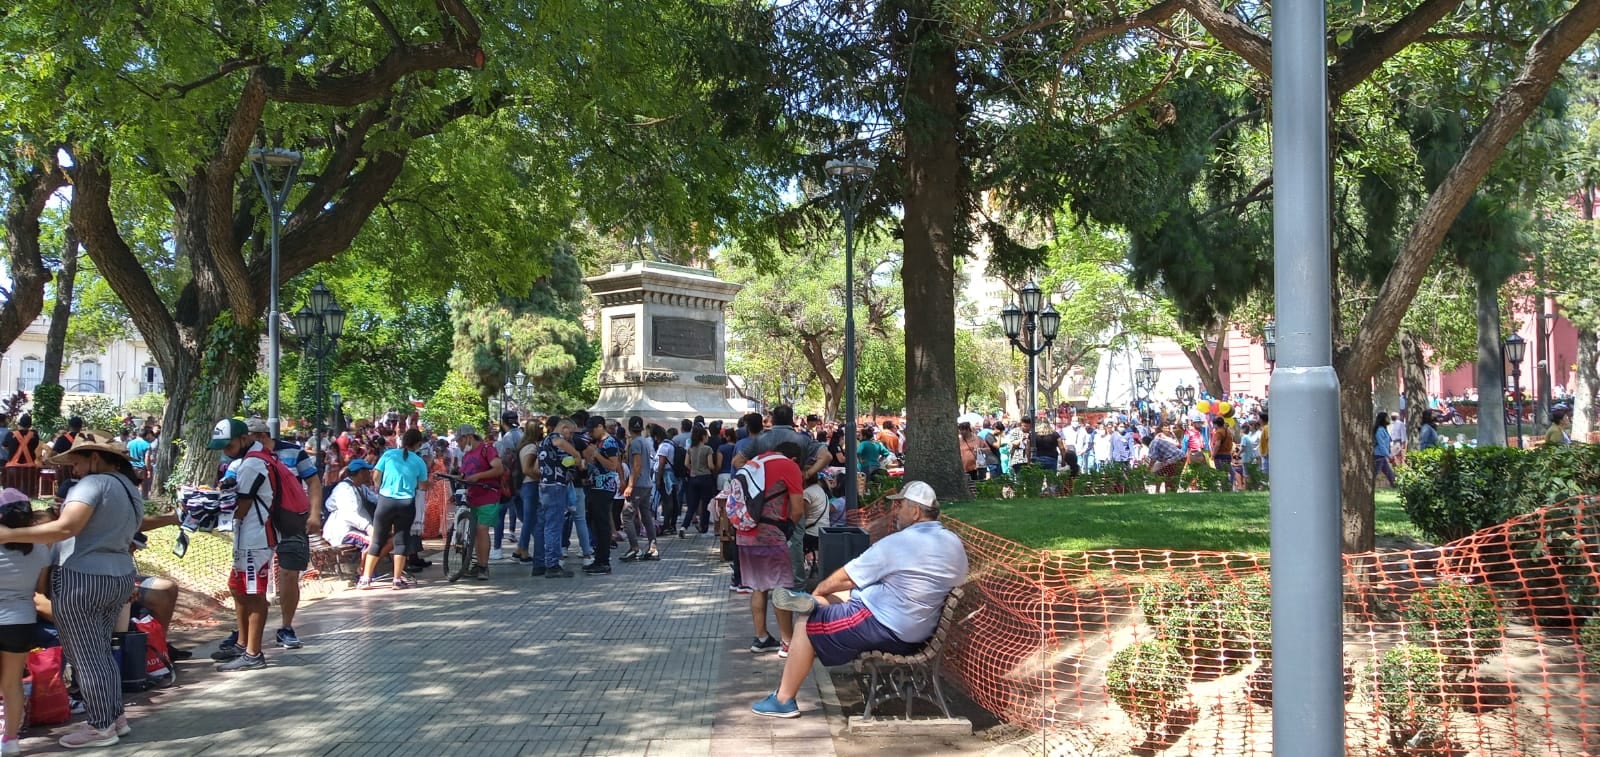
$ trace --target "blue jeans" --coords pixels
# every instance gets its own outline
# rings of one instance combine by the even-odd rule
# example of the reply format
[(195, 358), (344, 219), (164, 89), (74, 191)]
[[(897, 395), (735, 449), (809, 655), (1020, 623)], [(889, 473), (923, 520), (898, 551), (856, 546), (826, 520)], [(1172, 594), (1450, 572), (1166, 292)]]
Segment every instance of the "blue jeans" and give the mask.
[[(518, 534), (517, 547), (519, 554), (533, 556), (537, 561), (542, 553), (542, 535), (538, 518), (539, 499), (537, 482), (528, 479), (521, 486), (519, 502), (524, 526)], [(533, 547), (530, 553), (530, 543)]]
[[(587, 522), (584, 491), (576, 486), (568, 485), (566, 528), (576, 528), (582, 555), (589, 556), (593, 554), (592, 541)], [(566, 536), (570, 538), (570, 531), (565, 531)], [(563, 537), (563, 543), (567, 544), (567, 539)]]
[(1040, 457), (1036, 456), (1031, 459), (1032, 464), (1044, 470), (1054, 471), (1058, 469), (1058, 458), (1050, 457)]
[(496, 518), (491, 545), (496, 549), (503, 547), (504, 533), (508, 519), (510, 523), (510, 528), (515, 529), (521, 513), (521, 498), (519, 492), (514, 492), (510, 497), (499, 505), (500, 511)]
[[(538, 540), (543, 549), (535, 552), (535, 557), (544, 568), (560, 567), (560, 561), (562, 556), (561, 539), (562, 530), (568, 508), (568, 492), (570, 487), (559, 485), (539, 485), (537, 497), (537, 517), (526, 530), (539, 532)], [(587, 534), (587, 529), (580, 533)]]

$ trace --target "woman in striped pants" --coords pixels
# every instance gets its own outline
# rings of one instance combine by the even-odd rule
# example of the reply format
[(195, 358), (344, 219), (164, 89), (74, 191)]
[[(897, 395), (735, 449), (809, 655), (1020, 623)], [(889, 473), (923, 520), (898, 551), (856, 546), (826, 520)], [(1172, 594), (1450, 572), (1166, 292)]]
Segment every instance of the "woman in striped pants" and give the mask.
[(113, 659), (112, 637), (118, 616), (124, 612), (136, 579), (130, 546), (143, 520), (143, 500), (125, 447), (118, 442), (95, 442), (85, 433), (70, 450), (51, 459), (59, 464), (71, 465), (83, 478), (68, 492), (59, 517), (48, 523), (21, 529), (0, 528), (0, 543), (41, 543), (60, 542), (52, 584), (52, 609), (67, 661), (71, 664), (88, 713), (88, 721), (59, 740), (64, 748), (111, 746), (131, 731), (123, 712), (120, 671)]

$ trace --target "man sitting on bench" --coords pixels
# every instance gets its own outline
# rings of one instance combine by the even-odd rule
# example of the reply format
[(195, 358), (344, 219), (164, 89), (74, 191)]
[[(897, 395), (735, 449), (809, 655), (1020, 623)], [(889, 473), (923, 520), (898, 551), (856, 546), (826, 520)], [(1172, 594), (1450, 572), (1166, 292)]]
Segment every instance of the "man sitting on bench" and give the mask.
[(965, 581), (969, 565), (961, 539), (938, 523), (939, 505), (933, 488), (922, 481), (911, 481), (892, 496), (895, 532), (879, 540), (861, 555), (822, 581), (813, 594), (781, 589), (773, 591), (773, 605), (807, 617), (798, 618), (778, 690), (753, 705), (752, 711), (761, 716), (791, 718), (800, 716), (796, 696), (816, 658), (826, 666), (843, 665), (868, 650), (913, 655), (936, 631), (947, 595)]

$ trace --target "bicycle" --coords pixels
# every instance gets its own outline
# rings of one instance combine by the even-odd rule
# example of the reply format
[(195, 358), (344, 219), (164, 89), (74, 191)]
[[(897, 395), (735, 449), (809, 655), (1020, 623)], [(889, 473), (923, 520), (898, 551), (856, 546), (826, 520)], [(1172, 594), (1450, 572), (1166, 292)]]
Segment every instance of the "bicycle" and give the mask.
[[(467, 489), (472, 486), (494, 488), (488, 484), (468, 481), (463, 478), (439, 472), (435, 478), (446, 480), (455, 484), (452, 494), (454, 509), (450, 527), (446, 532), (442, 561), (443, 571), (449, 582), (455, 582), (471, 572), (476, 556), (476, 520), (472, 509), (467, 503)], [(451, 572), (452, 553), (457, 557), (457, 569)]]

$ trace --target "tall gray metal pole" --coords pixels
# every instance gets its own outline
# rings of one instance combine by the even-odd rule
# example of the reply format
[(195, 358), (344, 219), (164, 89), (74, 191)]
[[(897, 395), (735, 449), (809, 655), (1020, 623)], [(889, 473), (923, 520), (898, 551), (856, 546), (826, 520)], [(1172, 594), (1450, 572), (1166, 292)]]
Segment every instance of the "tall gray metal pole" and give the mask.
[(1273, 752), (1284, 757), (1337, 757), (1344, 754), (1341, 522), (1339, 450), (1339, 389), (1331, 349), (1329, 178), (1324, 0), (1282, 0), (1274, 5), (1272, 65), (1275, 280), (1278, 363), (1271, 380), (1274, 416), (1281, 428), (1273, 448), (1274, 468), (1293, 474), (1295, 485), (1272, 488), (1270, 511), (1273, 642)]
[[(269, 284), (269, 308), (267, 326), (269, 346), (267, 365), (269, 375), (268, 422), (271, 436), (275, 439), (280, 437), (279, 389), (280, 381), (280, 339), (279, 335), (280, 315), (279, 293), (280, 287), (280, 232), (282, 211), (298, 171), (300, 157), (298, 153), (279, 151), (272, 155), (276, 160), (255, 161), (253, 156), (252, 168), (269, 210), (270, 279)], [(271, 183), (270, 168), (273, 164), (286, 165), (287, 173), (281, 191), (275, 191)], [(292, 155), (292, 163), (283, 160)]]
[(854, 310), (854, 272), (853, 268), (855, 219), (857, 211), (852, 198), (847, 198), (843, 214), (845, 229), (845, 284), (846, 312), (844, 340), (843, 379), (845, 386), (845, 432), (843, 441), (845, 449), (845, 498), (847, 511), (856, 509), (859, 505), (859, 493), (857, 483), (858, 462), (857, 447), (859, 434), (856, 411), (856, 342)]

